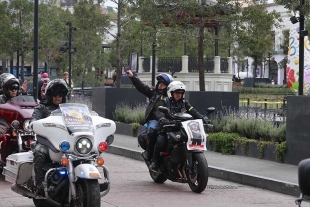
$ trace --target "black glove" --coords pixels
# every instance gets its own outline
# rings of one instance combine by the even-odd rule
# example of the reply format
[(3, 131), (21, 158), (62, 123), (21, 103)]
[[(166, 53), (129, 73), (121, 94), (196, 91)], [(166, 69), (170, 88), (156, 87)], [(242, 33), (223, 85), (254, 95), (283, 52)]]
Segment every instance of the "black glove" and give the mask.
[(202, 119), (205, 124), (211, 124), (211, 120), (206, 116), (205, 115)]
[(161, 118), (159, 121), (159, 124), (162, 125), (167, 125), (171, 123), (171, 121), (169, 121), (169, 120), (165, 118)]

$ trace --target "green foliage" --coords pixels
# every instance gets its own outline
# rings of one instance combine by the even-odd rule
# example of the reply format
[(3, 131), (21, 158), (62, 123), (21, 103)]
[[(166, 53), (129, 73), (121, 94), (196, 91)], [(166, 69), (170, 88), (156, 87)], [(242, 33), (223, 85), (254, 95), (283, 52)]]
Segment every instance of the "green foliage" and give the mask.
[(279, 162), (283, 162), (284, 160), (284, 155), (287, 149), (287, 147), (286, 142), (283, 142), (279, 144), (276, 146), (276, 160)]
[(237, 133), (246, 138), (258, 140), (263, 141), (282, 142), (286, 140), (286, 124), (281, 124), (278, 128), (274, 127), (274, 123), (271, 121), (264, 120), (252, 118), (250, 119), (243, 117), (237, 112), (230, 110), (226, 110), (228, 111), (217, 112), (217, 114), (212, 118), (212, 122), (214, 126), (214, 132), (218, 132)]
[(241, 137), (240, 136), (240, 135), (233, 133), (228, 133), (221, 132), (217, 133), (213, 133), (209, 134), (209, 137), (208, 137), (210, 145), (212, 145), (214, 149), (216, 152), (220, 152), (223, 154), (234, 154), (235, 140)]
[(135, 107), (132, 107), (123, 102), (121, 103), (116, 105), (115, 111), (113, 115), (113, 119), (114, 121), (118, 121), (124, 123), (129, 123), (127, 124), (134, 123), (138, 123), (141, 125), (145, 124), (144, 123), (145, 110), (145, 106), (143, 105), (139, 105)]
[(132, 135), (133, 137), (137, 137), (138, 131), (138, 127), (142, 125), (138, 123), (132, 123)]

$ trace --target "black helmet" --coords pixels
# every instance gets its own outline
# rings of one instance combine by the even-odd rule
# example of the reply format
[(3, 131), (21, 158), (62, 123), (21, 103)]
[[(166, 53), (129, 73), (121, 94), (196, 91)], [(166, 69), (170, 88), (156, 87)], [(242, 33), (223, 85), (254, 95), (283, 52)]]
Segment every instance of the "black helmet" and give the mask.
[(167, 86), (172, 82), (174, 81), (173, 77), (169, 74), (165, 73), (162, 73), (158, 75), (156, 79), (157, 79), (156, 90), (159, 92), (165, 94), (163, 95), (167, 95), (167, 89), (161, 90), (158, 89), (158, 87), (160, 83), (164, 83)]
[(68, 93), (68, 88), (67, 90), (66, 83), (61, 79), (55, 79), (51, 81), (50, 81), (46, 87), (45, 91), (47, 103), (50, 104), (54, 103), (53, 102), (53, 96), (54, 96), (58, 95), (62, 97), (62, 103), (65, 103), (66, 101), (66, 97)]
[[(20, 84), (18, 79), (13, 75), (9, 73), (4, 73), (0, 75), (0, 88), (4, 89), (3, 90), (3, 95), (8, 98), (10, 98), (10, 94), (8, 88), (13, 86), (19, 90), (19, 88)], [(18, 96), (18, 93), (17, 94)]]

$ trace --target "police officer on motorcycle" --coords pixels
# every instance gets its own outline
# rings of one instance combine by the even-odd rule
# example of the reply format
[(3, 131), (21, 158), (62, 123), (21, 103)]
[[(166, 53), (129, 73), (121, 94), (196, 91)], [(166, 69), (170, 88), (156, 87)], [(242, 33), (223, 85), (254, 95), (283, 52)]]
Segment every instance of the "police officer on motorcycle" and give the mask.
[(0, 93), (2, 93), (2, 94), (0, 98), (0, 104), (4, 104), (5, 103), (10, 99), (16, 96), (20, 95), (20, 93), (24, 94), (28, 93), (26, 92), (27, 88), (27, 81), (24, 82), (20, 88), (20, 85), (19, 80), (13, 75), (9, 73), (4, 73), (0, 75)]
[[(149, 98), (149, 103), (146, 109), (145, 115), (145, 119), (144, 123), (148, 124), (147, 125), (148, 132), (147, 133), (148, 140), (148, 144), (146, 152), (146, 160), (151, 160), (153, 154), (154, 146), (156, 142), (158, 122), (156, 119), (155, 115), (156, 109), (157, 109), (159, 100), (167, 96), (167, 87), (173, 80), (172, 76), (166, 73), (159, 74), (156, 79), (157, 79), (157, 83), (155, 87), (156, 88), (150, 87), (148, 86), (143, 83), (142, 83), (140, 79), (134, 76), (131, 70), (127, 70), (127, 74), (131, 80), (132, 84), (136, 87), (137, 90), (148, 98)], [(142, 155), (145, 156), (145, 154)]]
[[(50, 81), (46, 87), (46, 91), (45, 92), (46, 96), (46, 100), (42, 101), (35, 109), (32, 115), (31, 122), (45, 118), (50, 116), (51, 112), (59, 108), (59, 104), (66, 102), (66, 98), (68, 91), (66, 84), (62, 79), (55, 79)], [(35, 180), (37, 188), (40, 194), (43, 194), (43, 188), (42, 183), (44, 180), (45, 172), (43, 168), (45, 164), (51, 162), (49, 156), (48, 149), (45, 145), (37, 144), (34, 151), (34, 162)]]
[[(177, 113), (184, 112), (188, 113), (195, 119), (202, 119), (204, 123), (210, 123), (210, 119), (206, 116), (204, 116), (197, 111), (197, 110), (192, 107), (188, 101), (184, 99), (185, 86), (182, 82), (178, 81), (174, 81), (168, 85), (167, 90), (167, 97), (160, 100), (158, 106), (159, 107), (167, 107), (172, 114)], [(157, 172), (158, 170), (160, 158), (160, 152), (164, 152), (167, 140), (165, 136), (159, 133), (157, 137), (157, 141), (154, 148), (154, 152), (152, 161), (149, 169), (154, 172)], [(155, 114), (157, 120), (159, 120), (159, 128), (164, 125), (171, 123), (171, 121), (166, 118), (165, 114), (157, 110)]]

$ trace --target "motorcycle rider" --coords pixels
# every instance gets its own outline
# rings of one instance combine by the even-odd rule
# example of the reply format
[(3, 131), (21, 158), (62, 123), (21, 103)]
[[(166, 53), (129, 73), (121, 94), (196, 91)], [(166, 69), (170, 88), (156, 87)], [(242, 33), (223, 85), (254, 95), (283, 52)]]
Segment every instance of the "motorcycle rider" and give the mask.
[(153, 154), (154, 146), (156, 142), (157, 134), (158, 121), (156, 119), (155, 115), (159, 100), (167, 96), (167, 87), (173, 80), (172, 76), (166, 73), (162, 73), (160, 74), (156, 77), (157, 81), (155, 88), (149, 86), (142, 83), (140, 79), (133, 75), (132, 71), (131, 70), (127, 70), (126, 72), (129, 77), (130, 78), (132, 83), (136, 88), (137, 90), (148, 98), (149, 98), (149, 103), (146, 109), (144, 122), (145, 124), (146, 122), (148, 131), (147, 132), (148, 143), (146, 153), (141, 154), (147, 159), (145, 160), (151, 160)]
[[(174, 81), (168, 85), (167, 90), (167, 96), (159, 101), (158, 107), (167, 107), (172, 114), (176, 113), (185, 112), (190, 114), (195, 119), (202, 119), (206, 123), (210, 123), (210, 119), (206, 116), (204, 116), (197, 111), (197, 110), (192, 107), (188, 101), (184, 99), (185, 86), (182, 82), (178, 81)], [(167, 141), (166, 137), (162, 134), (158, 132), (157, 140), (156, 145), (155, 143), (153, 158), (149, 168), (152, 172), (157, 172), (158, 170), (160, 158), (160, 152), (164, 152)], [(165, 114), (157, 110), (155, 114), (157, 120), (159, 120), (159, 130), (162, 125), (172, 123), (165, 116)]]
[[(59, 104), (66, 102), (66, 98), (68, 91), (66, 84), (62, 79), (55, 79), (50, 81), (46, 87), (46, 91), (45, 92), (46, 96), (46, 100), (42, 101), (35, 109), (32, 115), (31, 122), (45, 118), (50, 116), (51, 112), (59, 108)], [(43, 190), (42, 182), (44, 181), (45, 172), (43, 166), (51, 161), (49, 157), (48, 148), (44, 145), (37, 143), (34, 152), (34, 160), (35, 182), (39, 193), (42, 194)]]
[(0, 104), (4, 104), (5, 103), (10, 99), (16, 96), (20, 95), (20, 93), (24, 94), (24, 96), (27, 92), (26, 93), (27, 87), (27, 83), (26, 79), (20, 88), (20, 85), (19, 80), (13, 75), (9, 73), (4, 73), (0, 75), (0, 87), (2, 90), (2, 95), (0, 98)]

